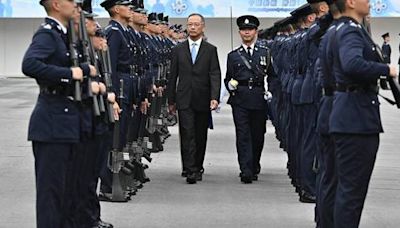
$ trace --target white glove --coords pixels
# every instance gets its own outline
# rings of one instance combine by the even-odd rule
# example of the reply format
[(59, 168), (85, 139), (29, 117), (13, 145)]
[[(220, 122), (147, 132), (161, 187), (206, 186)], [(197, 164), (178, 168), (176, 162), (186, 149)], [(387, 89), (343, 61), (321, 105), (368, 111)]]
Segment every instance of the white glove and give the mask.
[(228, 86), (229, 90), (234, 91), (232, 90), (236, 90), (238, 85), (238, 81), (234, 79), (232, 79), (228, 82)]
[(271, 92), (267, 91), (266, 91), (264, 95), (264, 99), (267, 101), (271, 100), (272, 98), (273, 97)]

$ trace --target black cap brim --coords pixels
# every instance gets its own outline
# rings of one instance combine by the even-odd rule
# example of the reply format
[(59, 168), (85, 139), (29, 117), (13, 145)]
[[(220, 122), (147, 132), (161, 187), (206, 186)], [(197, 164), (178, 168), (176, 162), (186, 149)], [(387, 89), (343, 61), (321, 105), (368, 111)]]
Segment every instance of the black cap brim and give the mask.
[(254, 24), (245, 24), (240, 26), (239, 25), (239, 30), (252, 29), (256, 29), (259, 27)]
[(85, 11), (83, 11), (85, 18), (92, 19), (99, 16), (99, 15), (92, 12), (93, 13), (89, 13)]

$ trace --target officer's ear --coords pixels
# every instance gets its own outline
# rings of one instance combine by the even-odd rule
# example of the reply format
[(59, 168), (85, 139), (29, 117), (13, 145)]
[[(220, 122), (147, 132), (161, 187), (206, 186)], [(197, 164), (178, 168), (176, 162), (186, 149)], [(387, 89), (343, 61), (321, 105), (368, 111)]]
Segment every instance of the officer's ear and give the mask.
[(346, 0), (346, 4), (348, 8), (354, 10), (356, 8), (356, 4), (357, 0)]
[(57, 0), (51, 0), (53, 1), (49, 1), (50, 6), (50, 10), (53, 11), (59, 12), (62, 11), (62, 7), (59, 1)]
[(111, 10), (112, 10), (114, 15), (117, 14), (121, 13), (120, 12), (120, 8), (119, 5), (115, 5)]
[(324, 1), (320, 3), (319, 6), (319, 12), (328, 12), (329, 10), (329, 5)]

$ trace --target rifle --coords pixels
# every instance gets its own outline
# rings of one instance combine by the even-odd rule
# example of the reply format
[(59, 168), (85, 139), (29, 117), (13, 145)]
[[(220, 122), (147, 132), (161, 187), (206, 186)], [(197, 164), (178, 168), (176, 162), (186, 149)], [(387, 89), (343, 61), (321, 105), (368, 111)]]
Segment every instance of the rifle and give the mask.
[[(70, 57), (72, 64), (73, 67), (80, 67), (79, 65), (79, 61), (77, 43), (77, 39), (78, 41), (76, 34), (74, 30), (74, 22), (71, 18), (68, 23), (68, 31), (69, 45)], [(74, 100), (78, 102), (82, 101), (81, 92), (81, 84), (79, 80), (75, 80), (74, 83)]]
[[(129, 155), (129, 161), (124, 162), (122, 169), (123, 188), (127, 190), (129, 196), (136, 194), (137, 190), (143, 187), (143, 183), (150, 181), (150, 179), (146, 175), (144, 170), (149, 167), (141, 162), (141, 158), (143, 157), (150, 162), (152, 161), (149, 151), (152, 146), (149, 142), (148, 138), (144, 137), (144, 127), (145, 117), (143, 114), (140, 121), (132, 121), (129, 123), (128, 134), (128, 141), (126, 146), (123, 151)], [(136, 140), (135, 137), (135, 133), (138, 126), (139, 128), (139, 133)], [(137, 108), (136, 112), (141, 112)], [(139, 123), (139, 126), (135, 125)]]
[[(102, 61), (101, 68), (102, 66), (102, 71), (107, 91), (108, 92), (112, 91), (113, 88), (111, 76), (111, 64), (109, 51), (107, 49), (106, 51), (102, 50), (103, 51), (99, 51), (99, 55)], [(108, 102), (108, 106), (107, 106), (109, 121), (110, 123), (114, 123), (115, 121), (113, 109), (113, 104), (110, 102)]]
[[(80, 40), (82, 47), (83, 63), (97, 66), (96, 60), (91, 58), (89, 52), (91, 44), (88, 37), (86, 26), (86, 22), (83, 10), (80, 11), (79, 26), (79, 30)], [(100, 112), (98, 100), (96, 94), (93, 94), (93, 92), (91, 88), (91, 84), (92, 80), (90, 75), (87, 75), (88, 85), (88, 96), (93, 99), (92, 100), (93, 110), (95, 116), (100, 116)], [(76, 1), (77, 5), (82, 9), (83, 1)], [(96, 69), (98, 73), (98, 68), (96, 68)]]
[[(150, 103), (150, 113), (147, 119), (146, 124), (146, 128), (149, 133), (150, 134), (154, 134), (156, 130), (158, 125), (163, 124), (158, 121), (159, 119), (160, 112), (158, 107), (160, 104), (159, 98), (158, 94), (157, 94), (153, 92), (153, 88), (152, 86), (149, 90), (148, 97), (151, 98)], [(162, 66), (158, 65), (157, 73), (157, 77), (153, 83), (157, 88), (159, 85), (161, 74), (161, 67)]]
[[(113, 179), (112, 182), (112, 194), (110, 198), (114, 202), (127, 202), (127, 198), (125, 192), (122, 187), (119, 174), (122, 168), (124, 162), (129, 161), (129, 155), (119, 150), (120, 136), (120, 121), (116, 120), (114, 124), (113, 141), (113, 148), (110, 153), (109, 160), (109, 167), (112, 172)], [(120, 87), (120, 91), (119, 100), (123, 100), (123, 78), (120, 81), (121, 86)]]
[[(162, 112), (163, 124), (164, 126), (168, 126), (168, 122), (169, 122), (168, 118), (169, 114), (167, 98), (167, 94), (165, 93), (164, 92), (162, 99), (161, 114)], [(162, 78), (162, 83), (164, 87), (167, 87), (168, 85), (168, 78), (170, 74), (171, 60), (167, 60), (166, 63), (165, 70), (164, 74)]]
[(152, 158), (150, 156), (150, 151), (152, 148), (152, 144), (153, 143), (149, 142), (149, 138), (144, 136), (145, 132), (145, 127), (146, 117), (147, 116), (143, 115), (140, 121), (138, 138), (136, 144), (132, 145), (130, 153), (132, 157), (132, 162), (135, 166), (136, 170), (135, 175), (136, 173), (135, 178), (142, 183), (145, 183), (151, 180), (146, 176), (144, 169), (145, 170), (146, 169), (145, 165), (141, 162), (141, 158), (144, 157), (148, 162), (152, 162)]
[[(99, 58), (98, 54), (96, 59), (96, 54), (97, 54), (92, 44), (91, 40), (89, 40), (90, 54), (92, 57), (92, 63), (98, 73), (100, 78), (102, 77), (99, 70), (99, 65), (97, 61), (97, 58)], [(106, 109), (104, 101), (104, 97), (103, 96), (101, 96), (105, 94), (101, 94), (98, 101), (99, 109), (100, 113), (105, 113), (106, 111)]]

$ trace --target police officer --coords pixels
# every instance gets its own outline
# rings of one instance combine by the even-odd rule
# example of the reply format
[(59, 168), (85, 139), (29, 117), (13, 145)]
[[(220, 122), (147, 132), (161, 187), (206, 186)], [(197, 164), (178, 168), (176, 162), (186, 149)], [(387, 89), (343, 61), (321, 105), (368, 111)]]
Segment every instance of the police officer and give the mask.
[[(131, 17), (130, 1), (118, 0), (106, 0), (100, 4), (100, 5), (107, 10), (111, 18), (109, 24), (105, 29), (111, 62), (113, 92), (119, 97), (122, 96), (123, 98), (120, 106), (123, 111), (122, 111), (120, 119), (120, 138), (119, 148), (120, 150), (126, 145), (127, 133), (131, 114), (133, 108), (137, 85), (135, 83), (134, 71), (132, 72), (133, 61), (132, 56), (132, 49), (127, 28), (129, 20)], [(108, 175), (103, 176), (101, 188), (101, 196), (111, 192), (112, 177), (111, 172), (106, 172)], [(123, 88), (124, 94), (120, 95), (119, 93), (120, 89), (120, 80), (123, 80)]]
[[(90, 80), (85, 80), (84, 83), (91, 83), (84, 86), (84, 95), (82, 96), (81, 111), (81, 139), (78, 145), (78, 152), (76, 157), (77, 165), (74, 170), (78, 178), (77, 193), (75, 196), (75, 201), (73, 219), (77, 221), (79, 227), (104, 227), (109, 228), (113, 226), (100, 220), (100, 207), (96, 191), (97, 189), (97, 180), (99, 176), (99, 170), (98, 166), (99, 160), (106, 160), (108, 151), (104, 151), (104, 148), (110, 148), (110, 145), (106, 145), (109, 129), (108, 123), (104, 121), (108, 119), (106, 110), (96, 110), (96, 104), (105, 103), (104, 98), (107, 98), (104, 84), (100, 80), (100, 73), (95, 78), (91, 77)], [(98, 27), (95, 18), (97, 15), (92, 12), (91, 1), (85, 1), (82, 6), (83, 14), (85, 18), (85, 24), (77, 26), (82, 26), (81, 32), (83, 33), (85, 28), (87, 36), (81, 35), (81, 38), (86, 38), (87, 40), (80, 43), (87, 42), (88, 47), (82, 47), (84, 51), (81, 56), (86, 57), (83, 61), (90, 61), (98, 68), (98, 59), (95, 50), (103, 49), (107, 47), (106, 40), (100, 41), (95, 38)], [(87, 86), (91, 87), (91, 93), (88, 92)]]
[(292, 12), (291, 13), (295, 20), (296, 27), (298, 28), (297, 32), (292, 35), (292, 46), (288, 48), (292, 51), (292, 55), (291, 79), (292, 85), (287, 89), (291, 92), (290, 103), (292, 107), (291, 120), (289, 130), (289, 144), (288, 151), (291, 156), (290, 167), (290, 172), (294, 185), (299, 189), (302, 180), (301, 176), (302, 162), (302, 135), (304, 130), (303, 123), (303, 105), (300, 101), (301, 92), (305, 76), (305, 59), (303, 58), (303, 54), (306, 50), (304, 43), (304, 38), (307, 34), (308, 29), (315, 20), (315, 14), (310, 4), (306, 3)]
[(266, 131), (266, 112), (267, 104), (265, 98), (268, 91), (265, 91), (264, 84), (265, 77), (268, 76), (268, 80), (272, 80), (276, 76), (271, 64), (271, 58), (270, 51), (265, 47), (260, 46), (256, 44), (257, 38), (257, 29), (260, 23), (256, 17), (247, 15), (238, 18), (237, 23), (242, 41), (242, 45), (228, 54), (227, 67), (227, 71), (225, 80), (225, 85), (230, 94), (228, 102), (232, 107), (233, 116), (236, 130), (236, 140), (239, 164), (241, 172), (240, 176), (243, 183), (252, 183), (253, 180), (257, 180), (261, 169), (260, 164), (261, 153), (264, 145), (264, 135)]
[(339, 19), (341, 15), (333, 1), (329, 1), (330, 12), (334, 19), (331, 25), (321, 40), (319, 51), (318, 83), (320, 86), (321, 97), (319, 105), (319, 110), (316, 129), (318, 133), (318, 149), (320, 152), (320, 156), (319, 171), (321, 178), (317, 185), (319, 190), (316, 196), (316, 212), (318, 215), (317, 227), (326, 228), (334, 228), (334, 218), (333, 220), (335, 198), (337, 185), (337, 173), (335, 159), (335, 147), (333, 138), (331, 134), (329, 134), (329, 118), (331, 113), (333, 102), (333, 97), (336, 86), (336, 83), (332, 66), (337, 59), (332, 54), (335, 48), (333, 44), (335, 39), (337, 26), (342, 22)]
[[(153, 12), (148, 15), (147, 22), (144, 28), (144, 35), (146, 46), (147, 44), (148, 55), (146, 78), (147, 86), (149, 94), (151, 94), (149, 98), (154, 108), (156, 104), (155, 99), (156, 96), (160, 96), (163, 92), (163, 87), (155, 85), (158, 78), (160, 68), (159, 67), (163, 61), (163, 47), (161, 41), (160, 35), (162, 31), (159, 25), (161, 22), (157, 14)], [(154, 133), (150, 135), (151, 142), (153, 143), (153, 147), (152, 152), (158, 152), (163, 150), (160, 136), (158, 132), (154, 132)], [(152, 117), (157, 118), (156, 115)], [(152, 112), (151, 115), (155, 115)]]
[(382, 45), (382, 53), (384, 61), (384, 63), (391, 63), (391, 47), (389, 43), (390, 41), (390, 37), (389, 33), (386, 33), (382, 35), (384, 42)]
[(306, 59), (305, 64), (305, 76), (301, 91), (300, 102), (303, 106), (303, 126), (302, 141), (303, 143), (301, 151), (301, 168), (300, 170), (302, 178), (300, 197), (300, 201), (308, 203), (315, 202), (316, 188), (316, 183), (317, 177), (315, 172), (317, 151), (317, 136), (315, 128), (318, 111), (318, 95), (315, 81), (317, 77), (316, 70), (316, 64), (318, 56), (318, 48), (320, 39), (328, 27), (326, 21), (332, 21), (326, 17), (329, 11), (329, 5), (323, 0), (307, 0), (316, 14), (316, 21), (311, 25), (303, 39), (306, 51), (301, 54), (300, 59)]
[(148, 105), (148, 90), (146, 89), (147, 85), (144, 73), (145, 63), (147, 56), (147, 52), (143, 41), (141, 32), (143, 24), (143, 15), (142, 13), (144, 9), (140, 6), (140, 2), (137, 0), (131, 2), (131, 9), (132, 13), (129, 22), (128, 30), (130, 41), (132, 47), (133, 53), (133, 59), (134, 73), (138, 76), (135, 80), (137, 87), (138, 92), (133, 117), (130, 122), (128, 134), (128, 144), (138, 140), (139, 135), (143, 135), (144, 127), (141, 129), (140, 127), (146, 116)]
[(126, 143), (127, 129), (130, 118), (137, 93), (137, 85), (135, 82), (135, 76), (133, 68), (133, 48), (129, 36), (128, 23), (131, 17), (130, 1), (116, 0), (106, 0), (100, 4), (109, 12), (111, 19), (108, 26), (105, 29), (107, 37), (107, 42), (109, 47), (112, 69), (112, 76), (114, 91), (118, 94), (119, 91), (120, 79), (122, 79), (124, 84), (123, 92), (124, 91), (122, 103), (120, 104), (122, 109), (120, 139), (120, 148), (124, 147)]
[(336, 5), (344, 17), (342, 22), (338, 25), (336, 32), (335, 46), (333, 54), (338, 60), (334, 62), (333, 67), (336, 83), (336, 91), (329, 123), (329, 132), (334, 136), (338, 182), (335, 202), (334, 217), (335, 228), (355, 228), (359, 226), (362, 211), (368, 188), (369, 183), (374, 166), (379, 145), (379, 133), (383, 132), (381, 123), (379, 103), (377, 95), (377, 81), (381, 75), (397, 77), (397, 67), (379, 62), (376, 45), (361, 25), (362, 19), (370, 12), (370, 5), (368, 1), (360, 1), (356, 6), (345, 0), (337, 0)]
[(67, 215), (66, 201), (70, 200), (66, 198), (66, 193), (71, 191), (70, 186), (72, 178), (71, 168), (75, 164), (73, 158), (76, 145), (80, 139), (80, 125), (78, 104), (73, 100), (73, 90), (74, 81), (82, 81), (84, 75), (96, 76), (96, 69), (92, 66), (83, 63), (80, 67), (71, 67), (68, 47), (67, 24), (74, 14), (76, 4), (72, 1), (56, 0), (41, 0), (40, 4), (44, 6), (48, 16), (35, 34), (32, 42), (25, 54), (22, 65), (22, 70), (26, 76), (35, 78), (40, 88), (40, 92), (37, 103), (31, 116), (28, 133), (28, 140), (32, 141), (33, 151), (35, 159), (35, 165), (37, 200), (36, 208), (38, 228), (51, 227), (69, 227), (65, 219)]

